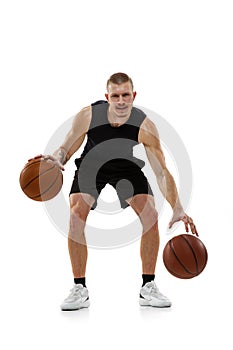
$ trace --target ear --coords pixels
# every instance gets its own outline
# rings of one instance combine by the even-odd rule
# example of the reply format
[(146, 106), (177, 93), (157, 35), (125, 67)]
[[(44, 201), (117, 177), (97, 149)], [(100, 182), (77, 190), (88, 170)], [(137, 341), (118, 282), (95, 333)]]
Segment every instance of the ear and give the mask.
[(133, 91), (133, 98), (135, 99), (137, 94), (136, 90), (134, 93)]
[(109, 100), (109, 96), (106, 92), (105, 96), (107, 100), (108, 102)]

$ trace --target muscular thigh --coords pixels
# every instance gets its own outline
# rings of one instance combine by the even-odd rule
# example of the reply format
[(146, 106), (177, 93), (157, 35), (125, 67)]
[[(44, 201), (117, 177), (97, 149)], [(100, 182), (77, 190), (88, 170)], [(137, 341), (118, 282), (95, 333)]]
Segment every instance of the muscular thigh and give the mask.
[(127, 200), (127, 201), (132, 208), (139, 217), (143, 226), (144, 226), (144, 230), (146, 231), (152, 227), (152, 226), (157, 225), (158, 218), (158, 214), (156, 209), (155, 206), (154, 198), (152, 195), (146, 194), (138, 194), (128, 199)]
[(69, 201), (70, 199), (70, 208), (74, 215), (75, 214), (83, 217), (87, 216), (92, 206), (95, 201), (95, 198), (89, 194), (85, 193), (72, 193), (74, 194), (70, 194)]
[(142, 212), (146, 210), (147, 212), (150, 211), (155, 211), (155, 203), (153, 195), (147, 194), (137, 194), (126, 200), (129, 205), (134, 209), (137, 214), (141, 214)]

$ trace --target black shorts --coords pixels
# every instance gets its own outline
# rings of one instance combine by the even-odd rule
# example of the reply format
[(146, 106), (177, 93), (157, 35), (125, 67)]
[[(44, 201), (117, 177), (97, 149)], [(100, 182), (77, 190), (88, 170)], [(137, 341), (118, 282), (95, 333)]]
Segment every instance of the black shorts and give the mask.
[(143, 172), (139, 166), (133, 163), (128, 161), (127, 165), (121, 168), (110, 165), (112, 164), (103, 167), (98, 171), (96, 176), (90, 169), (86, 171), (80, 171), (78, 168), (75, 172), (75, 174), (70, 192), (70, 194), (77, 193), (87, 193), (95, 198), (95, 202), (91, 209), (95, 209), (97, 205), (97, 200), (103, 188), (108, 184), (112, 185), (115, 189), (118, 195), (122, 209), (123, 209), (130, 205), (125, 200), (129, 198), (138, 194), (148, 194), (153, 195), (153, 193), (149, 183), (146, 177)]

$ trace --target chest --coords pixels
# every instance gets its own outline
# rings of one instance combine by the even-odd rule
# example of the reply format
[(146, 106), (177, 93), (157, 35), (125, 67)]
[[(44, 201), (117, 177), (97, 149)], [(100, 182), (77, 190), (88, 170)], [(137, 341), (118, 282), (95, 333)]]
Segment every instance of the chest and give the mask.
[(134, 141), (138, 144), (138, 138), (139, 128), (136, 126), (128, 124), (125, 124), (118, 127), (114, 127), (109, 124), (102, 124), (104, 125), (95, 126), (90, 128), (88, 132), (88, 137), (92, 139), (95, 143), (96, 144), (109, 140), (114, 139), (126, 139)]

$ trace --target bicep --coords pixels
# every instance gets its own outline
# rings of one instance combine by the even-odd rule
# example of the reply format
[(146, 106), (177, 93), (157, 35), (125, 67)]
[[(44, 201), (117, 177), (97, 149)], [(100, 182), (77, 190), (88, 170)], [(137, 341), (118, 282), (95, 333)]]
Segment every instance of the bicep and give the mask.
[(146, 121), (142, 125), (139, 136), (140, 136), (140, 142), (142, 142), (145, 148), (147, 156), (152, 167), (158, 169), (162, 169), (166, 168), (165, 156), (164, 155), (160, 142), (158, 130), (152, 121), (148, 119), (144, 120)]
[(70, 130), (66, 136), (62, 146), (68, 152), (74, 153), (80, 147), (83, 142), (85, 138), (85, 136), (89, 128), (91, 115), (90, 109), (87, 107), (76, 115), (73, 121), (72, 126)]

